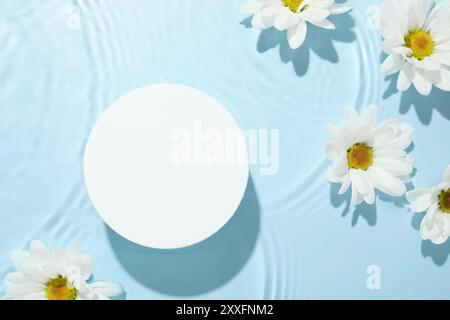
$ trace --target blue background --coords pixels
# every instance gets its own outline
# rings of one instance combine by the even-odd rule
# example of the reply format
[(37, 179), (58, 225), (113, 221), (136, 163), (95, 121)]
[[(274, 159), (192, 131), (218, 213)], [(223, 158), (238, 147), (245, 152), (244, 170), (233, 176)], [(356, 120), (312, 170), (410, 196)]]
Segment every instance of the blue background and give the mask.
[[(337, 186), (330, 185), (325, 176), (327, 165), (324, 149), (327, 138), (325, 123), (339, 121), (345, 105), (354, 105), (361, 109), (372, 102), (381, 106), (381, 118), (398, 117), (415, 125), (413, 154), (417, 159), (417, 172), (413, 181), (416, 186), (431, 186), (439, 183), (449, 159), (448, 134), (450, 127), (450, 94), (434, 89), (430, 97), (421, 97), (412, 90), (403, 94), (396, 92), (394, 78), (385, 78), (378, 73), (381, 57), (379, 32), (368, 23), (373, 10), (368, 7), (382, 1), (366, 0), (347, 1), (354, 9), (352, 13), (332, 18), (338, 29), (333, 31), (310, 28), (304, 47), (294, 52), (288, 48), (284, 34), (272, 29), (262, 32), (249, 28), (249, 22), (238, 15), (242, 0), (106, 0), (102, 1), (36, 0), (0, 0), (0, 278), (12, 270), (8, 255), (14, 248), (27, 248), (31, 239), (41, 239), (49, 245), (77, 243), (94, 258), (95, 280), (107, 280), (123, 284), (128, 299), (193, 298), (235, 299), (394, 298), (450, 298), (450, 241), (438, 247), (421, 240), (418, 229), (423, 215), (411, 213), (402, 199), (396, 200), (380, 195), (375, 206), (361, 206), (354, 210), (348, 210), (348, 196), (337, 196)], [(146, 249), (130, 243), (107, 228), (95, 211), (87, 195), (83, 180), (82, 159), (86, 140), (97, 119), (110, 104), (126, 93), (143, 85), (172, 81), (195, 87), (222, 101), (243, 128), (280, 128), (280, 172), (273, 176), (262, 176), (257, 165), (251, 168), (252, 178), (244, 200), (234, 218), (215, 236), (193, 247), (170, 251)], [(371, 264), (381, 267), (381, 290), (368, 290), (366, 270)], [(71, 29), (66, 26), (73, 4), (81, 9), (81, 29)]]

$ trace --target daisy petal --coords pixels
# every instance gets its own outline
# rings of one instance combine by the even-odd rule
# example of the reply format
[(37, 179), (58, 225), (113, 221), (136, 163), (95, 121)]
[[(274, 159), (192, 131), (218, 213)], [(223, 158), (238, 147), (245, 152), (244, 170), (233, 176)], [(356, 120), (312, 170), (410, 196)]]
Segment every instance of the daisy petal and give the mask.
[(382, 169), (375, 166), (373, 166), (367, 171), (373, 181), (376, 188), (389, 195), (398, 197), (403, 196), (406, 192), (406, 188), (403, 182), (399, 179), (394, 177), (389, 173)]
[(450, 164), (449, 164), (446, 169), (444, 174), (443, 181), (449, 183), (450, 183)]
[(399, 72), (402, 67), (404, 63), (404, 59), (401, 58), (401, 56), (394, 54), (390, 54), (384, 61), (380, 69), (381, 73), (385, 75), (390, 75)]
[(345, 176), (342, 182), (342, 184), (340, 190), (338, 192), (339, 195), (346, 193), (351, 185), (351, 181), (349, 177), (347, 176)]
[(364, 123), (370, 125), (374, 125), (377, 119), (378, 111), (378, 107), (375, 105), (370, 105), (363, 111), (362, 115)]
[(240, 14), (244, 16), (249, 16), (253, 15), (259, 11), (264, 7), (264, 3), (260, 2), (262, 1), (254, 0), (250, 0), (242, 5), (240, 8)]
[(415, 212), (422, 212), (427, 210), (431, 205), (431, 190), (429, 189), (421, 189), (419, 188), (414, 190), (407, 193), (406, 197), (410, 205), (411, 210)]
[(450, 70), (442, 69), (440, 72), (440, 78), (436, 85), (439, 89), (446, 91), (450, 91)]
[(305, 22), (300, 21), (297, 26), (288, 29), (287, 34), (289, 45), (292, 49), (296, 49), (300, 47), (303, 43), (305, 39), (307, 31), (307, 26)]
[(357, 192), (363, 196), (366, 196), (369, 192), (369, 186), (368, 177), (365, 171), (361, 170), (357, 170), (351, 169), (349, 172), (350, 178), (352, 182), (352, 184)]
[(351, 199), (349, 207), (352, 208), (362, 203), (363, 199), (363, 197), (357, 192), (352, 183), (352, 188)]
[(90, 284), (90, 286), (94, 291), (95, 292), (104, 296), (109, 297), (117, 296), (123, 293), (123, 288), (119, 285), (107, 282), (101, 281)]
[(398, 77), (397, 84), (397, 89), (402, 92), (408, 90), (412, 83), (413, 76), (411, 66), (407, 64), (405, 64), (401, 70)]
[(429, 95), (432, 89), (432, 83), (425, 77), (423, 72), (417, 71), (414, 76), (413, 81), (413, 83), (415, 87), (420, 94), (425, 96)]

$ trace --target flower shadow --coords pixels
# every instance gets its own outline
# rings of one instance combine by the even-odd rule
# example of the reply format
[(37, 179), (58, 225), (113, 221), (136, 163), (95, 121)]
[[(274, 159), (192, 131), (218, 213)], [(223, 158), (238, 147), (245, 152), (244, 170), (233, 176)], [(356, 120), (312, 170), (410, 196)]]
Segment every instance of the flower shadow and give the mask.
[(127, 293), (128, 292), (124, 291), (119, 295), (114, 297), (111, 297), (111, 300), (127, 300)]
[[(355, 27), (355, 20), (348, 14), (333, 16), (329, 18), (336, 26), (336, 30), (327, 30), (308, 24), (308, 31), (304, 44), (298, 49), (292, 50), (289, 46), (285, 32), (281, 32), (273, 28), (263, 30), (260, 34), (257, 44), (257, 48), (258, 52), (262, 53), (279, 46), (281, 60), (285, 63), (292, 62), (295, 71), (298, 76), (302, 76), (306, 74), (308, 70), (311, 50), (321, 58), (332, 63), (339, 63), (339, 57), (334, 45), (335, 41), (339, 42), (350, 43), (356, 39), (356, 35), (352, 29)], [(241, 24), (247, 26), (247, 23), (243, 21)]]
[(239, 23), (245, 27), (245, 28), (250, 29), (252, 28), (252, 17), (249, 17), (245, 18)]
[(430, 240), (423, 240), (422, 243), (421, 249), (423, 257), (431, 257), (433, 261), (434, 264), (438, 266), (443, 266), (447, 261), (448, 257), (450, 254), (450, 241), (447, 240), (446, 242), (440, 245), (433, 244)]
[[(391, 203), (397, 207), (398, 208), (403, 208), (407, 206), (408, 205), (408, 201), (406, 197), (406, 195), (404, 195), (400, 197), (394, 197), (381, 192), (377, 191), (377, 195), (380, 200), (384, 202)], [(405, 184), (407, 192), (408, 191), (415, 189), (413, 182), (409, 182)], [(409, 153), (413, 150), (415, 146), (413, 142), (406, 150), (407, 153)], [(414, 168), (412, 173), (411, 174), (411, 179), (415, 176), (417, 172), (417, 168)]]
[(246, 264), (252, 253), (259, 234), (260, 224), (260, 208), (253, 182), (250, 176), (246, 192), (242, 201), (235, 214), (227, 224), (213, 236), (197, 244), (182, 249), (165, 250), (149, 248), (133, 243), (122, 237), (105, 225), (111, 246), (121, 265), (131, 276), (146, 287), (164, 294), (179, 296), (192, 296), (208, 292), (221, 286), (233, 278)]
[[(405, 195), (401, 197), (395, 197), (379, 192), (377, 192), (378, 199), (384, 202), (390, 203), (394, 205), (395, 207), (400, 208), (405, 208), (408, 203), (408, 202)], [(407, 188), (409, 190), (413, 189), (408, 185)]]
[(399, 74), (392, 74), (394, 75), (385, 76), (385, 81), (388, 82), (388, 86), (383, 95), (383, 99), (385, 100), (389, 98), (393, 95), (397, 93), (398, 93), (397, 84), (396, 86), (398, 75)]
[(423, 124), (428, 125), (431, 123), (432, 118), (434, 110), (438, 111), (442, 116), (448, 120), (450, 120), (450, 92), (446, 92), (441, 90), (437, 88), (433, 88), (433, 89), (429, 96), (423, 96), (418, 93), (412, 86), (409, 90), (402, 94), (400, 105), (400, 113), (405, 114), (409, 111), (411, 107), (414, 107), (419, 119)]
[(375, 226), (377, 222), (377, 212), (376, 205), (369, 205), (365, 203), (360, 204), (355, 208), (351, 210), (350, 208), (350, 200), (351, 194), (349, 190), (344, 195), (339, 195), (338, 192), (340, 188), (339, 184), (334, 183), (330, 185), (330, 196), (331, 204), (336, 208), (340, 208), (344, 203), (344, 208), (341, 215), (343, 217), (347, 216), (350, 211), (352, 211), (353, 214), (351, 223), (352, 227), (356, 226), (358, 222), (361, 218), (365, 220), (369, 226)]
[[(402, 93), (401, 98), (399, 111), (403, 115), (409, 112), (413, 106), (421, 123), (428, 126), (432, 120), (434, 110), (440, 113), (445, 119), (450, 120), (450, 92), (443, 91), (438, 88), (434, 87), (430, 95), (426, 96), (419, 94), (412, 84), (408, 90)], [(398, 91), (396, 87), (396, 83), (398, 75), (396, 74), (385, 77), (389, 84), (383, 96), (383, 99), (387, 99)]]
[[(122, 293), (116, 296), (112, 296), (108, 298), (111, 300), (127, 300), (127, 294), (126, 287), (125, 289), (122, 285), (123, 292), (122, 290)], [(88, 283), (92, 283), (98, 281), (105, 281), (101, 279), (96, 279), (98, 278), (94, 275), (96, 274), (91, 274), (89, 278), (87, 280)]]
[[(424, 258), (430, 257), (435, 265), (439, 266), (443, 266), (447, 261), (450, 254), (450, 241), (448, 240), (444, 243), (440, 245), (433, 244), (430, 240), (422, 240), (421, 247), (421, 253)], [(415, 230), (420, 231), (420, 225), (422, 220), (424, 216), (424, 213), (415, 213), (412, 218), (411, 223)]]

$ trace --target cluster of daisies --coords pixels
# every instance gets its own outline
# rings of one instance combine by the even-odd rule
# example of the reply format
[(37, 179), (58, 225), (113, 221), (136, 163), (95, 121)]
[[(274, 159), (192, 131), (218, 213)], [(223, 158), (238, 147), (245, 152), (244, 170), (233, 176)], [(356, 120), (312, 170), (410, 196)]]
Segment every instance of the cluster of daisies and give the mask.
[[(385, 0), (381, 7), (380, 16), (380, 29), (383, 40), (383, 49), (387, 56), (381, 67), (381, 72), (385, 75), (398, 74), (397, 87), (399, 91), (406, 91), (413, 85), (420, 94), (429, 95), (434, 85), (442, 90), (450, 91), (450, 0), (442, 0), (437, 4), (432, 0)], [(334, 0), (250, 0), (241, 6), (241, 15), (252, 17), (251, 24), (256, 29), (263, 30), (273, 27), (280, 31), (286, 31), (289, 45), (292, 49), (297, 49), (303, 44), (307, 33), (308, 24), (325, 29), (335, 29), (334, 25), (328, 18), (332, 15), (338, 15), (350, 11), (352, 7), (336, 4)]]
[(102, 281), (90, 283), (89, 281), (92, 271), (92, 260), (90, 256), (81, 253), (77, 246), (71, 246), (66, 250), (56, 246), (51, 252), (41, 241), (32, 241), (29, 250), (16, 250), (12, 252), (11, 259), (16, 271), (7, 274), (5, 280), (6, 294), (0, 299), (11, 300), (107, 300), (111, 297), (120, 295), (123, 291), (121, 286), (111, 283)]
[[(410, 181), (414, 166), (414, 159), (406, 153), (411, 144), (412, 126), (393, 118), (377, 123), (377, 106), (369, 106), (360, 114), (352, 107), (347, 108), (343, 120), (337, 125), (328, 125), (330, 140), (326, 148), (327, 156), (332, 163), (327, 172), (330, 182), (341, 184), (340, 195), (351, 189), (350, 207), (363, 203), (374, 204), (377, 190), (394, 197), (406, 196), (414, 212), (427, 212), (420, 227), (422, 238), (440, 244), (446, 241), (450, 235), (450, 164), (446, 169), (442, 182), (433, 188), (420, 188), (407, 192), (406, 184)], [(428, 95), (434, 86), (450, 92), (450, 0), (442, 0), (437, 4), (432, 0), (385, 0), (381, 7), (380, 29), (383, 39), (383, 49), (387, 56), (381, 67), (381, 72), (386, 75), (398, 74), (397, 87), (399, 91), (405, 91), (413, 85), (420, 94)], [(73, 246), (66, 250), (56, 247), (50, 252), (41, 241), (32, 241), (29, 251), (23, 250), (13, 251), (11, 259), (16, 271), (7, 274), (5, 279), (6, 295), (1, 299), (54, 300), (82, 300), (105, 299), (119, 295), (124, 291), (119, 285), (106, 282), (89, 282), (92, 271), (92, 259)], [(241, 7), (241, 14), (252, 17), (252, 27), (262, 30), (273, 27), (281, 31), (286, 31), (289, 45), (293, 49), (299, 48), (304, 42), (309, 24), (326, 29), (335, 29), (334, 24), (327, 19), (331, 16), (348, 12), (351, 7), (336, 4), (334, 0), (250, 0)]]
[[(395, 119), (390, 119), (377, 123), (377, 106), (369, 106), (360, 115), (352, 106), (346, 109), (343, 120), (337, 125), (328, 125), (330, 140), (326, 148), (326, 155), (332, 163), (327, 172), (328, 179), (332, 182), (341, 184), (339, 195), (351, 191), (350, 208), (363, 203), (374, 204), (377, 190), (393, 197), (401, 197), (406, 196), (414, 213), (428, 211), (421, 223), (421, 237), (438, 245), (445, 242), (450, 235), (450, 164), (445, 173), (442, 183), (431, 189), (417, 189), (407, 192), (407, 186), (414, 168), (414, 159), (406, 152), (411, 144), (412, 126)], [(383, 49), (387, 56), (381, 66), (381, 74), (388, 75), (398, 74), (397, 87), (399, 91), (406, 91), (413, 85), (420, 94), (428, 96), (434, 86), (445, 91), (450, 91), (450, 0), (443, 0), (437, 3), (433, 0), (385, 0), (380, 9), (380, 31), (383, 38)], [(334, 0), (250, 0), (241, 7), (241, 15), (252, 16), (251, 22), (253, 27), (261, 30), (273, 27), (280, 31), (286, 31), (289, 45), (293, 49), (299, 48), (304, 42), (309, 24), (326, 29), (336, 28), (328, 19), (331, 15), (342, 14), (352, 9), (348, 6), (336, 4)]]
[(287, 31), (287, 36), (289, 44), (292, 49), (297, 49), (302, 45), (305, 39), (307, 31), (307, 23), (310, 23), (321, 28), (330, 29), (335, 29), (334, 24), (327, 19), (330, 15), (341, 14), (350, 11), (350, 7), (338, 5), (332, 0), (250, 0), (241, 7), (241, 14), (245, 16), (252, 16), (252, 26), (256, 29), (262, 30), (274, 27), (280, 31)]
[(407, 150), (411, 143), (412, 126), (395, 119), (390, 119), (377, 123), (377, 106), (369, 106), (360, 114), (352, 107), (347, 108), (343, 119), (338, 125), (328, 124), (328, 130), (330, 138), (326, 148), (327, 157), (332, 163), (327, 172), (328, 179), (332, 182), (342, 184), (338, 194), (342, 194), (351, 189), (350, 208), (363, 203), (374, 204), (377, 190), (393, 197), (401, 197), (405, 195), (410, 204), (411, 210), (415, 212), (427, 212), (422, 221), (420, 229), (421, 235), (424, 240), (430, 240), (436, 244), (443, 244), (450, 235), (450, 163), (445, 172), (442, 182), (433, 188), (418, 188), (408, 192), (406, 184), (410, 181), (414, 166), (414, 159), (408, 155)]

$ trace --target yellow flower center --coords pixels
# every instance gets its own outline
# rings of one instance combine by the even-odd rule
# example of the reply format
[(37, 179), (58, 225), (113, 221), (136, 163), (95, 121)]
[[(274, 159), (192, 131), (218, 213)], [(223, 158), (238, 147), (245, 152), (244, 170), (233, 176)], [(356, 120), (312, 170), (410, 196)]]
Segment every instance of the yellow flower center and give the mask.
[(373, 162), (373, 149), (364, 143), (356, 143), (347, 151), (347, 155), (348, 163), (349, 168), (366, 170), (372, 166)]
[(448, 191), (442, 191), (440, 195), (439, 196), (439, 203), (440, 209), (444, 212), (448, 214), (450, 214), (450, 189), (446, 190)]
[(282, 0), (283, 5), (287, 7), (293, 12), (297, 12), (299, 7), (303, 1), (304, 0)]
[(428, 31), (421, 29), (417, 29), (410, 32), (405, 37), (405, 46), (412, 50), (411, 56), (419, 60), (422, 60), (427, 57), (432, 55), (435, 47), (435, 44), (432, 37)]
[(77, 290), (73, 286), (68, 280), (67, 278), (59, 275), (57, 277), (48, 281), (46, 285), (45, 293), (48, 300), (75, 300), (77, 296)]

